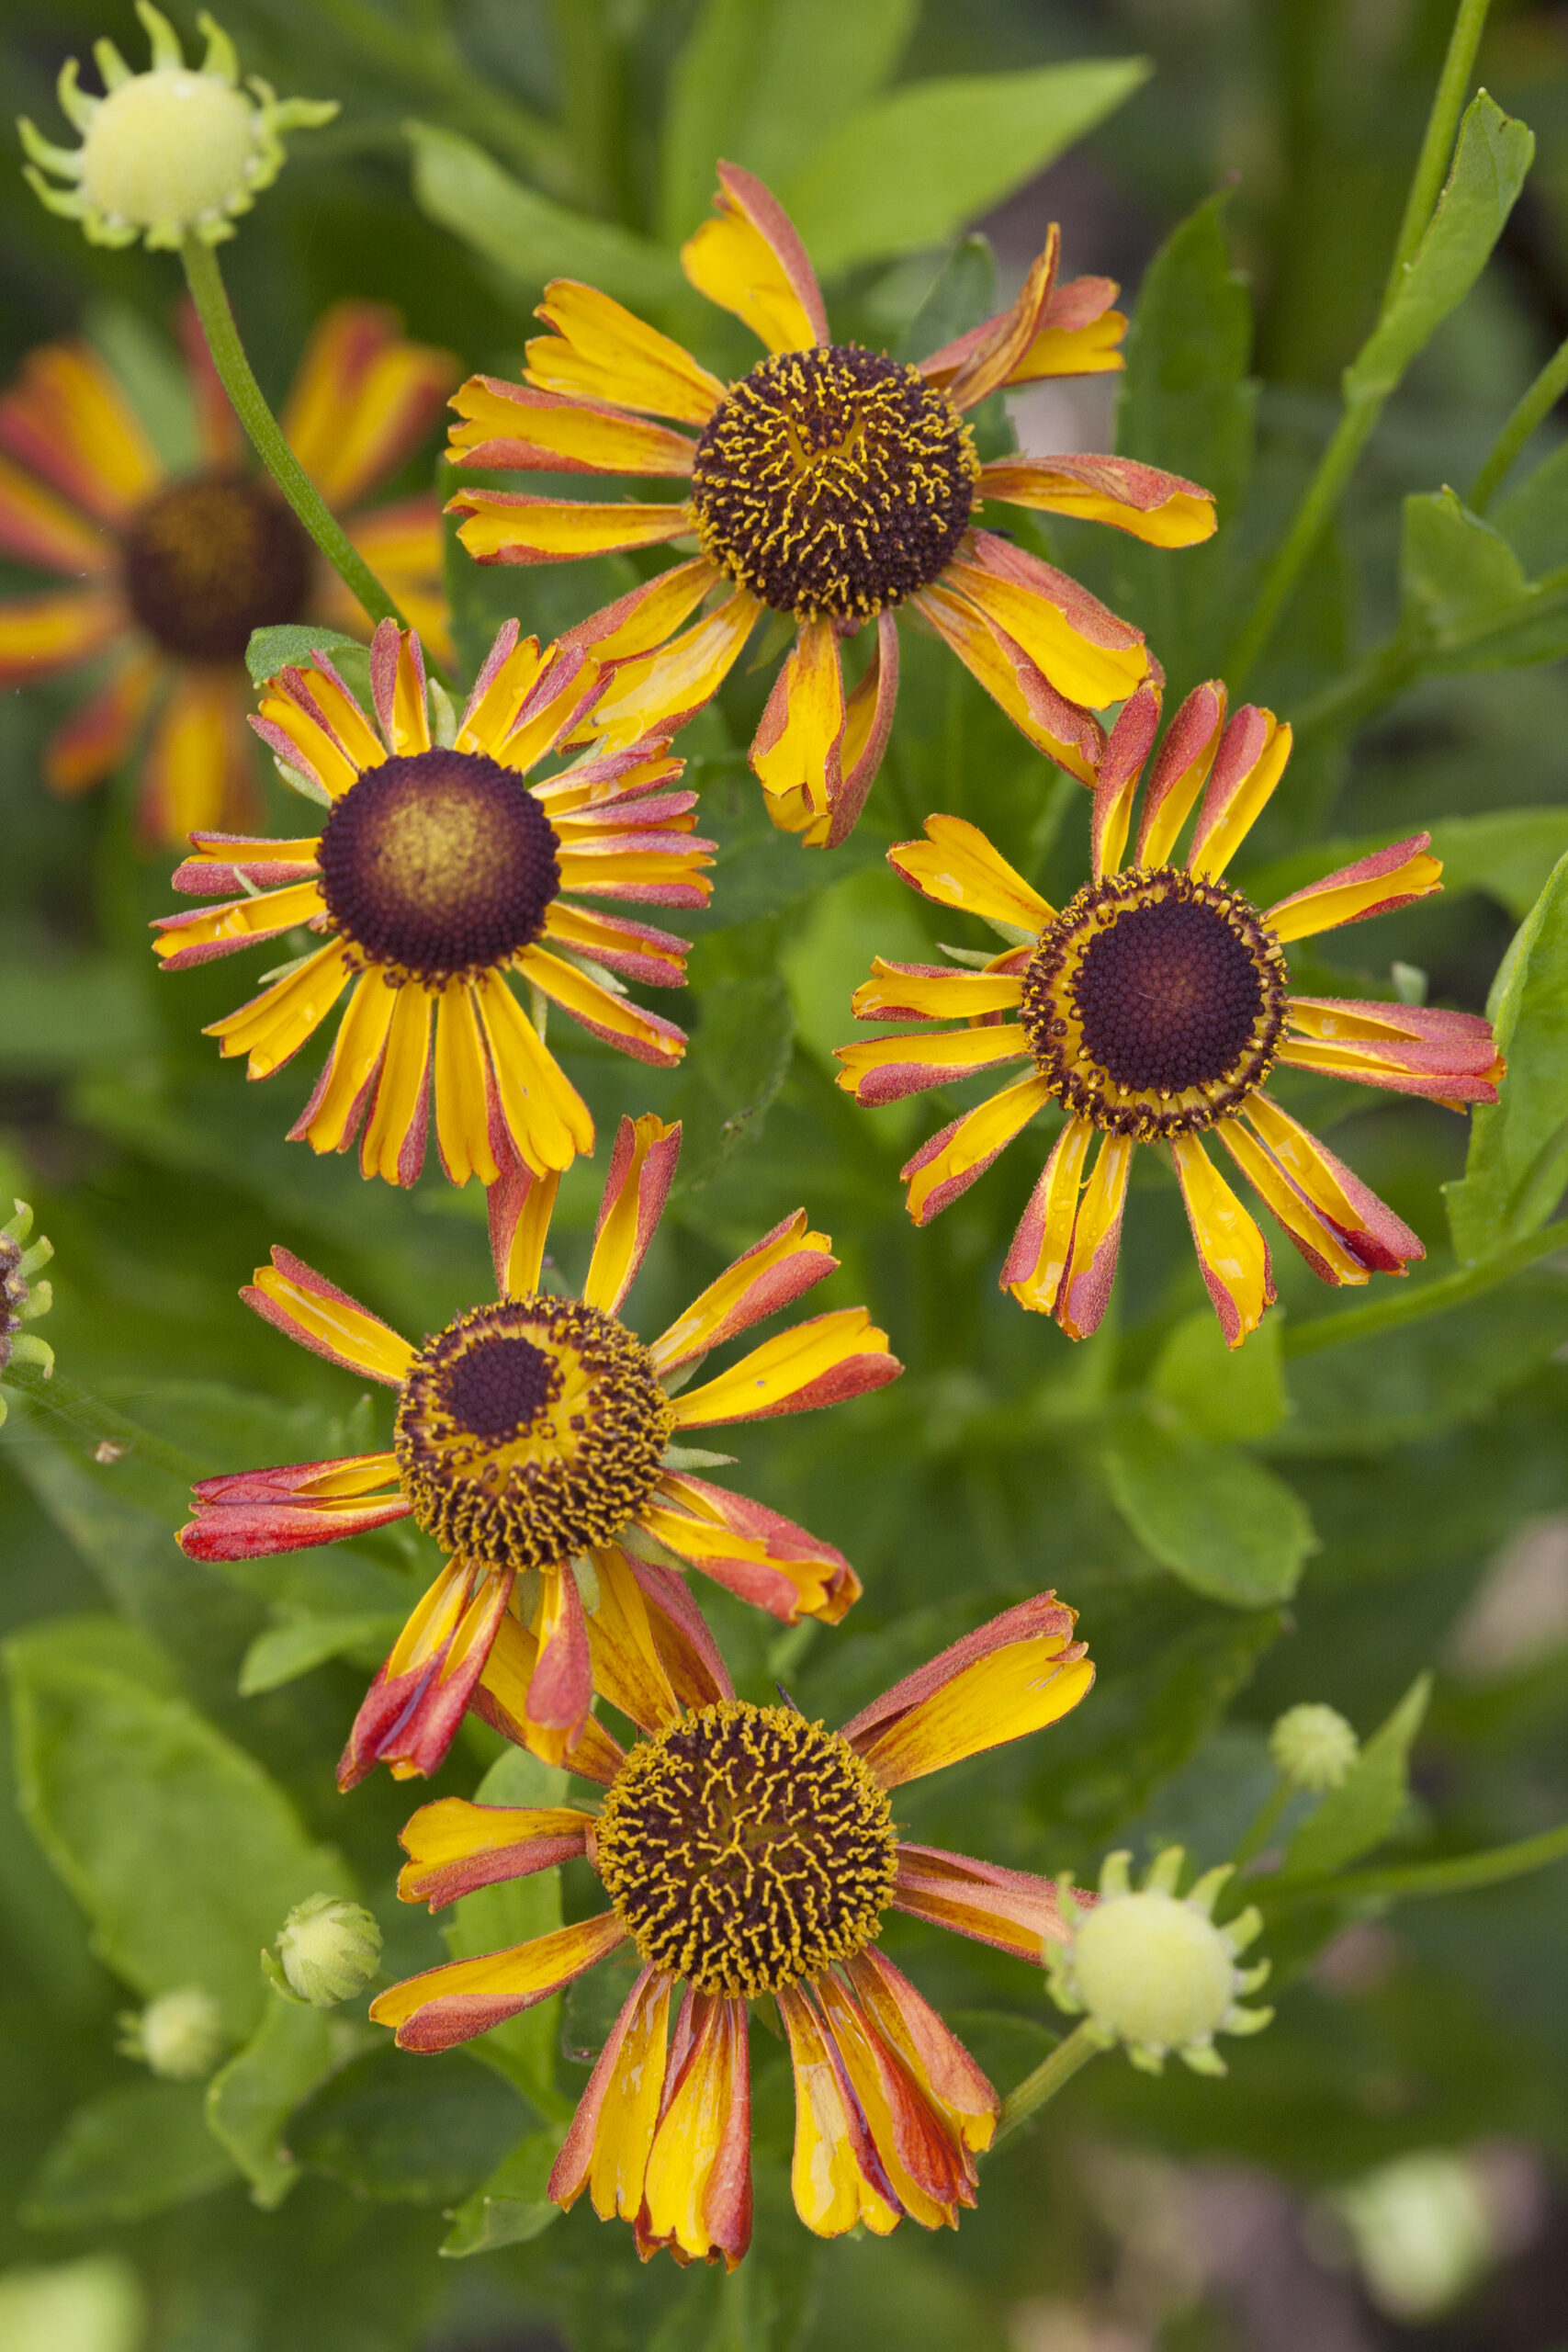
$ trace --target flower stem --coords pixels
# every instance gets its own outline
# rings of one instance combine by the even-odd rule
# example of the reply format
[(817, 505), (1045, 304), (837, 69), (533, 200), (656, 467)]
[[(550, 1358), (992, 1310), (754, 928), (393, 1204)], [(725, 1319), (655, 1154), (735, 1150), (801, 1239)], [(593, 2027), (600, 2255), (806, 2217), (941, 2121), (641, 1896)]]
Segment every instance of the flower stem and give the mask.
[(998, 2144), (1063, 2087), (1094, 2056), (1106, 2046), (1091, 2018), (1085, 2018), (1002, 2101), (992, 2147)]
[(1564, 340), (1512, 411), (1474, 479), (1467, 503), (1474, 513), (1483, 515), (1526, 443), (1568, 388), (1568, 340)]
[(1265, 1849), (1290, 1800), (1293, 1790), (1282, 1780), (1262, 1804), (1252, 1822), (1236, 1845), (1231, 1859), (1238, 1871)]
[(1288, 1883), (1259, 1881), (1248, 1889), (1250, 1896), (1272, 1917), (1286, 1909), (1325, 1901), (1390, 1900), (1461, 1893), (1502, 1883), (1568, 1858), (1568, 1823), (1529, 1838), (1483, 1851), (1429, 1862)]
[(263, 462), (318, 548), (372, 620), (391, 618), (406, 629), (406, 618), (347, 537), (288, 446), (254, 378), (233, 317), (215, 248), (188, 234), (180, 248), (187, 283), (216, 369), (239, 420)]
[(1490, 0), (1461, 0), (1404, 211), (1380, 313), (1386, 313), (1402, 287), (1405, 270), (1414, 257), (1436, 208), (1455, 139), (1479, 45), (1489, 11)]
[(1568, 1247), (1568, 1218), (1523, 1238), (1474, 1264), (1410, 1288), (1401, 1295), (1337, 1314), (1321, 1315), (1286, 1329), (1282, 1344), (1286, 1355), (1299, 1355), (1382, 1333), (1462, 1304), (1553, 1251)]
[(33, 1403), (56, 1414), (104, 1447), (118, 1450), (102, 1457), (107, 1461), (131, 1454), (151, 1466), (161, 1469), (186, 1484), (202, 1475), (201, 1465), (189, 1455), (131, 1421), (57, 1371), (48, 1375), (39, 1367), (13, 1362), (6, 1369), (6, 1385), (25, 1393)]

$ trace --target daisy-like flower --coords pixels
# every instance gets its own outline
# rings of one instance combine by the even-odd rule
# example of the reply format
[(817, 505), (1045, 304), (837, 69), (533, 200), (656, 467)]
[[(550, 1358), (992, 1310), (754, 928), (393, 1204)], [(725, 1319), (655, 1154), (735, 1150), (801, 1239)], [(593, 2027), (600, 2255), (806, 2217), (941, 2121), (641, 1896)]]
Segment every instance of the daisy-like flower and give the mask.
[[(914, 367), (831, 338), (813, 268), (782, 207), (750, 173), (721, 164), (717, 211), (682, 249), (690, 281), (755, 332), (770, 356), (728, 387), (672, 342), (602, 293), (570, 279), (551, 282), (539, 314), (555, 332), (530, 344), (525, 384), (474, 377), (457, 394), (452, 456), (466, 467), (662, 476), (690, 481), (685, 497), (667, 503), (582, 503), (467, 487), (452, 502), (465, 546), (481, 562), (540, 563), (695, 537), (702, 551), (582, 623), (571, 637), (621, 666), (594, 723), (637, 730), (670, 676), (650, 656), (714, 590), (726, 589), (718, 606), (671, 646), (694, 711), (717, 690), (765, 607), (795, 620), (795, 638), (750, 751), (774, 822), (818, 845), (837, 845), (856, 821), (887, 741), (898, 679), (896, 610), (906, 605), (942, 636), (1032, 741), (1088, 784), (1103, 739), (1092, 711), (1124, 700), (1150, 670), (1145, 640), (1064, 573), (972, 521), (986, 500), (1097, 519), (1163, 547), (1193, 544), (1215, 529), (1212, 497), (1193, 483), (1117, 457), (1009, 457), (981, 465), (963, 415), (995, 390), (1053, 377), (1120, 368), (1124, 318), (1111, 308), (1117, 288), (1101, 277), (1058, 283), (1055, 228), (1013, 306)], [(876, 639), (863, 675), (846, 697), (840, 640), (873, 622)]]
[[(23, 173), (48, 211), (80, 222), (89, 243), (125, 247), (143, 236), (148, 248), (177, 250), (188, 234), (212, 245), (233, 235), (232, 220), (251, 209), (256, 193), (273, 184), (287, 159), (281, 135), (286, 130), (319, 127), (337, 116), (338, 102), (277, 98), (268, 84), (253, 75), (242, 91), (234, 45), (206, 11), (197, 20), (208, 44), (200, 68), (186, 68), (178, 35), (151, 0), (137, 0), (137, 13), (150, 39), (151, 69), (135, 74), (110, 40), (99, 40), (93, 50), (106, 94), (98, 98), (80, 89), (78, 61), (67, 59), (56, 84), (61, 109), (83, 139), (78, 150), (63, 149), (45, 140), (26, 118), (17, 125), (28, 161)], [(68, 185), (52, 186), (45, 172)]]
[(244, 892), (219, 908), (160, 919), (156, 950), (170, 971), (305, 927), (326, 941), (269, 976), (261, 995), (209, 1027), (225, 1057), (247, 1056), (250, 1079), (272, 1076), (314, 1035), (346, 989), (349, 1000), (320, 1080), (290, 1135), (321, 1152), (349, 1149), (362, 1126), (362, 1172), (412, 1186), (423, 1162), (433, 1090), (440, 1160), (452, 1182), (493, 1183), (515, 1163), (558, 1172), (593, 1147), (592, 1119), (509, 984), (513, 972), (604, 1041), (656, 1067), (672, 1068), (685, 1050), (685, 1033), (629, 998), (617, 974), (653, 986), (683, 986), (686, 941), (661, 929), (579, 906), (578, 894), (689, 907), (705, 903), (711, 843), (690, 837), (695, 793), (668, 789), (682, 772), (660, 738), (610, 755), (591, 752), (548, 780), (525, 786), (521, 777), (573, 734), (604, 682), (592, 657), (519, 638), (515, 620), (499, 631), (450, 743), (434, 741), (419, 639), (383, 621), (371, 646), (371, 685), (379, 733), (324, 654), (270, 681), (254, 725), (290, 774), (330, 810), (320, 835), (280, 842), (197, 831), (174, 887), (197, 895)]
[(589, 1770), (604, 1739), (588, 1710), (593, 1686), (638, 1721), (649, 1706), (699, 1705), (722, 1694), (723, 1669), (680, 1572), (693, 1566), (789, 1625), (804, 1615), (838, 1623), (862, 1589), (849, 1564), (836, 1549), (771, 1510), (693, 1474), (730, 1458), (672, 1443), (689, 1431), (830, 1406), (885, 1385), (902, 1370), (863, 1307), (830, 1311), (778, 1334), (697, 1387), (686, 1385), (709, 1351), (780, 1310), (836, 1269), (829, 1241), (797, 1211), (747, 1251), (658, 1339), (644, 1345), (618, 1314), (654, 1234), (678, 1160), (681, 1130), (650, 1116), (621, 1122), (581, 1300), (545, 1294), (539, 1281), (556, 1182), (520, 1171), (490, 1196), (500, 1302), (468, 1310), (419, 1349), (282, 1250), (243, 1295), (258, 1312), (312, 1351), (399, 1391), (391, 1451), (211, 1478), (195, 1487), (197, 1516), (179, 1536), (187, 1555), (207, 1560), (268, 1555), (340, 1540), (412, 1515), (449, 1557), (410, 1620), (359, 1713), (339, 1770), (345, 1789), (385, 1760), (400, 1778), (437, 1769), (468, 1704), (547, 1759)]
[[(367, 628), (366, 617), (265, 475), (254, 469), (191, 306), (184, 305), (180, 323), (202, 462), (195, 472), (169, 476), (120, 385), (85, 343), (62, 343), (34, 349), (0, 402), (0, 551), (82, 584), (0, 602), (0, 687), (28, 684), (104, 657), (109, 674), (50, 741), (43, 768), (51, 789), (73, 797), (112, 774), (154, 718), (141, 774), (140, 828), (148, 842), (179, 843), (195, 829), (254, 822), (257, 808), (253, 754), (243, 722), (250, 688), (243, 656), (254, 628), (317, 617), (349, 632)], [(360, 503), (423, 439), (457, 371), (451, 355), (402, 339), (395, 314), (371, 303), (342, 302), (324, 314), (309, 341), (281, 419), (289, 443), (358, 549), (444, 658), (447, 657), (438, 503), (430, 493), (369, 509)]]
[[(1169, 1145), (1204, 1279), (1229, 1345), (1240, 1344), (1275, 1296), (1265, 1238), (1206, 1153), (1201, 1136), (1212, 1129), (1317, 1276), (1335, 1284), (1359, 1284), (1425, 1255), (1420, 1239), (1261, 1088), (1276, 1062), (1437, 1101), (1453, 1108), (1495, 1102), (1502, 1067), (1487, 1021), (1459, 1012), (1292, 994), (1284, 953), (1289, 944), (1409, 904), (1438, 888), (1441, 868), (1423, 833), (1390, 845), (1258, 912), (1223, 876), (1281, 777), (1292, 735), (1269, 711), (1245, 706), (1225, 723), (1225, 689), (1212, 682), (1189, 695), (1168, 729), (1146, 787), (1134, 865), (1122, 868), (1135, 789), (1158, 724), (1158, 690), (1145, 686), (1124, 707), (1108, 745), (1093, 802), (1093, 877), (1058, 914), (970, 823), (944, 815), (927, 820), (925, 841), (895, 845), (887, 858), (904, 880), (936, 903), (976, 913), (1013, 944), (976, 970), (876, 962), (852, 1001), (857, 1018), (966, 1023), (934, 1037), (911, 1033), (840, 1048), (840, 1084), (863, 1103), (882, 1103), (1021, 1060), (1033, 1069), (932, 1137), (904, 1168), (910, 1216), (924, 1225), (962, 1193), (1048, 1102), (1060, 1102), (1068, 1114), (1016, 1234), (1000, 1282), (1025, 1308), (1050, 1314), (1073, 1340), (1095, 1330), (1110, 1300), (1134, 1144)], [(1188, 855), (1176, 861), (1177, 841), (1201, 792), (1203, 796)]]
[(425, 1806), (407, 1825), (400, 1895), (437, 1907), (472, 1890), (586, 1854), (612, 1907), (513, 1949), (435, 1968), (378, 1995), (369, 2012), (412, 2051), (441, 2052), (534, 2005), (629, 1942), (642, 1965), (592, 2075), (552, 2173), (548, 2194), (568, 2208), (587, 2189), (600, 2217), (630, 2219), (643, 2257), (667, 2245), (678, 2260), (740, 2261), (750, 2227), (748, 2002), (773, 1996), (789, 2046), (795, 2081), (795, 2205), (809, 2230), (832, 2237), (861, 2224), (886, 2235), (906, 2214), (924, 2227), (956, 2226), (959, 2208), (975, 2204), (976, 2156), (992, 2140), (999, 2101), (984, 2074), (931, 2007), (876, 1946), (886, 1911), (905, 1911), (1038, 1963), (1065, 1932), (1051, 1882), (899, 1838), (888, 1793), (912, 1781), (1045, 1727), (1079, 1703), (1094, 1679), (1070, 1611), (1048, 1593), (1007, 1611), (903, 1680), (835, 1734), (793, 1709), (737, 1702), (726, 1681), (713, 1701), (685, 1712), (666, 1702), (627, 1712), (645, 1736), (624, 1753), (604, 1730), (591, 1776), (606, 1787), (602, 1810), (501, 1808), (448, 1798)]

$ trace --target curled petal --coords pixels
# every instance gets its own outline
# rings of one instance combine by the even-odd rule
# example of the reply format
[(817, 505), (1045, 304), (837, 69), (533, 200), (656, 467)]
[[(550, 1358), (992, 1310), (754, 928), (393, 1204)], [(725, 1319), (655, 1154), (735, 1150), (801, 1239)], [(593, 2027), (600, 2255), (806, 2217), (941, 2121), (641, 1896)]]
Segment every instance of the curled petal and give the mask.
[(796, 2104), (791, 2184), (796, 2211), (805, 2225), (819, 2237), (836, 2237), (863, 2223), (875, 2234), (886, 2235), (897, 2226), (903, 2211), (840, 2056), (804, 1986), (781, 1986), (776, 1998), (790, 2049)]
[(849, 1563), (834, 1547), (760, 1503), (687, 1474), (666, 1473), (657, 1500), (644, 1506), (638, 1521), (677, 1555), (789, 1625), (807, 1614), (837, 1624), (860, 1595), (862, 1585)]
[(1217, 1124), (1220, 1138), (1318, 1278), (1338, 1284), (1362, 1285), (1373, 1271), (1403, 1274), (1407, 1262), (1426, 1256), (1422, 1241), (1316, 1138), (1261, 1093), (1253, 1094), (1243, 1109), (1255, 1135), (1235, 1117)]
[(192, 1489), (197, 1516), (175, 1538), (188, 1557), (207, 1560), (237, 1559), (268, 1556), (361, 1534), (407, 1515), (410, 1506), (401, 1493), (367, 1499), (375, 1488), (397, 1480), (396, 1455), (384, 1453), (228, 1475), (197, 1482)]
[(733, 1694), (728, 1675), (700, 1614), (679, 1577), (669, 1569), (629, 1555), (617, 1544), (596, 1548), (592, 1555), (599, 1581), (599, 1603), (587, 1626), (595, 1689), (643, 1730), (657, 1733), (678, 1721), (682, 1708), (699, 1708)]
[(1067, 1120), (1057, 1138), (1018, 1227), (998, 1281), (1029, 1311), (1050, 1313), (1055, 1310), (1062, 1281), (1070, 1261), (1084, 1166), (1095, 1131), (1089, 1119), (1076, 1114)]
[(668, 2245), (687, 2260), (722, 2258), (728, 2270), (736, 2267), (750, 2245), (751, 2217), (750, 2076), (745, 2002), (687, 1994), (692, 2013), (684, 2058), (672, 2067), (663, 2111), (649, 2151), (637, 2229), (638, 2250), (645, 2255)]
[(947, 584), (968, 598), (987, 617), (1016, 641), (1067, 701), (1092, 708), (1124, 700), (1149, 673), (1149, 656), (1141, 632), (1120, 618), (1067, 575), (994, 534), (977, 529), (966, 537), (964, 557), (951, 563), (943, 576)]
[(829, 619), (801, 622), (795, 645), (777, 676), (750, 749), (750, 762), (762, 787), (773, 822), (782, 830), (805, 834), (808, 842), (826, 840), (832, 807), (842, 792), (841, 750), (846, 726), (846, 706), (838, 637)]
[(547, 2188), (551, 2199), (569, 2211), (587, 2187), (596, 2213), (605, 2221), (618, 2214), (634, 2222), (641, 2208), (648, 2161), (663, 2099), (671, 1977), (649, 1966), (640, 1973), (599, 2056), (553, 2168)]
[(682, 266), (692, 284), (718, 306), (730, 311), (753, 331), (771, 353), (795, 350), (829, 342), (828, 322), (816, 275), (801, 240), (782, 206), (760, 179), (735, 164), (718, 163), (719, 189), (714, 200), (717, 217), (705, 221), (681, 249)]
[[(940, 635), (1018, 729), (1040, 751), (1087, 786), (1092, 786), (1104, 737), (1094, 713), (1063, 691), (1025, 643), (994, 614), (961, 594), (950, 572), (909, 598), (910, 605)], [(1032, 615), (1034, 635), (1070, 644), (1071, 633), (1055, 628), (1053, 607), (1043, 605)], [(1129, 687), (1124, 684), (1111, 698), (1118, 701)]]
[(848, 1961), (844, 1969), (864, 2013), (901, 2060), (927, 2100), (938, 2107), (953, 2136), (967, 2150), (982, 2150), (992, 2143), (999, 2103), (998, 2095), (980, 2068), (919, 1992), (874, 1944)]
[(1055, 1302), (1055, 1320), (1069, 1339), (1078, 1340), (1089, 1336), (1099, 1328), (1109, 1303), (1115, 1274), (1134, 1146), (1128, 1137), (1106, 1134), (1081, 1197), (1074, 1227), (1069, 1261)]
[[(544, 1755), (537, 1728), (530, 1723), (528, 1700), (539, 1644), (510, 1612), (501, 1619), (491, 1651), (470, 1699), (475, 1712), (513, 1743)], [(573, 1773), (608, 1787), (625, 1761), (624, 1750), (591, 1713), (563, 1756), (547, 1755), (545, 1760), (564, 1762)]]
[(345, 1791), (356, 1785), (380, 1762), (389, 1763), (396, 1777), (428, 1776), (439, 1769), (457, 1731), (506, 1611), (513, 1579), (511, 1570), (495, 1573), (457, 1558), (449, 1561), (413, 1612), (359, 1709), (338, 1766), (338, 1787)]

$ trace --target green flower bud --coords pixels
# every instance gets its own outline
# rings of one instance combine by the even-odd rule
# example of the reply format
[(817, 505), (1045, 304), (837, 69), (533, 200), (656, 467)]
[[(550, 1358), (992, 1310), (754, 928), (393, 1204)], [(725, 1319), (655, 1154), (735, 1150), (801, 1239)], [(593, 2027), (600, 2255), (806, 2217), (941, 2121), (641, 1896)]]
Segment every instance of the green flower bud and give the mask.
[(118, 2020), (122, 2031), (118, 2045), (122, 2053), (145, 2064), (155, 2075), (178, 2082), (203, 2080), (213, 2072), (228, 2043), (220, 2007), (214, 1996), (199, 1985), (190, 1985), (158, 1996), (140, 2012), (122, 2013)]
[[(53, 1351), (41, 1339), (22, 1330), (20, 1326), (49, 1312), (53, 1301), (50, 1282), (34, 1279), (53, 1256), (52, 1245), (43, 1237), (27, 1248), (32, 1224), (32, 1209), (17, 1200), (14, 1216), (0, 1227), (0, 1378), (13, 1363), (39, 1365), (47, 1378), (53, 1369)], [(7, 1418), (5, 1398), (0, 1396), (0, 1424)]]
[(378, 1972), (383, 1937), (378, 1924), (369, 1910), (345, 1898), (318, 1893), (292, 1908), (276, 1940), (276, 1957), (267, 1951), (261, 1955), (264, 1971), (276, 1990), (297, 2002), (321, 2007), (330, 2007), (362, 1992)]
[[(210, 244), (232, 235), (231, 223), (276, 176), (286, 158), (280, 133), (290, 128), (317, 126), (337, 114), (337, 102), (278, 101), (269, 85), (254, 75), (242, 90), (233, 43), (207, 13), (197, 16), (208, 47), (200, 68), (186, 68), (178, 35), (150, 0), (137, 0), (137, 11), (151, 40), (151, 70), (135, 74), (109, 40), (99, 40), (93, 52), (106, 88), (100, 98), (80, 89), (74, 58), (62, 68), (57, 87), (61, 108), (83, 138), (79, 149), (64, 149), (44, 139), (25, 118), (18, 125), (28, 162), (24, 173), (48, 210), (80, 221), (89, 243), (123, 247), (144, 236), (148, 247), (177, 249), (189, 233)], [(44, 174), (74, 185), (57, 187)]]
[(1294, 1789), (1320, 1795), (1342, 1785), (1359, 1755), (1359, 1742), (1353, 1727), (1337, 1710), (1325, 1704), (1306, 1702), (1291, 1708), (1276, 1721), (1269, 1736), (1269, 1755), (1281, 1778)]
[(1261, 1917), (1253, 1908), (1221, 1928), (1212, 1917), (1214, 1903), (1232, 1869), (1227, 1864), (1205, 1874), (1183, 1899), (1175, 1894), (1184, 1857), (1181, 1848), (1168, 1848), (1155, 1860), (1141, 1892), (1132, 1889), (1125, 1850), (1106, 1858), (1098, 1898), (1089, 1909), (1066, 1893), (1061, 1905), (1069, 1940), (1047, 1952), (1047, 1986), (1058, 2007), (1086, 2016), (1106, 2046), (1122, 2041), (1134, 2065), (1156, 2075), (1173, 2050), (1195, 2072), (1220, 2075), (1227, 2069), (1213, 2044), (1216, 2031), (1243, 2035), (1260, 2031), (1274, 2012), (1241, 2008), (1236, 1996), (1255, 1991), (1269, 1973), (1267, 1962), (1248, 1971), (1236, 1967), (1236, 1957), (1260, 1930)]

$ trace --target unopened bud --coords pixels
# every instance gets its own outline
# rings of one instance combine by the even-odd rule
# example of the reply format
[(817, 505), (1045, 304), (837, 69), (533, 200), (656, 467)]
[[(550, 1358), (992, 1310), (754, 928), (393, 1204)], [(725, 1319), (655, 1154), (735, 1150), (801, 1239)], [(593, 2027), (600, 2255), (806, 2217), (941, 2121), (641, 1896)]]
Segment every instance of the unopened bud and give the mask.
[(145, 2064), (156, 2076), (180, 2082), (201, 2080), (211, 2075), (228, 2041), (218, 2000), (202, 1987), (192, 1984), (158, 1996), (140, 2012), (121, 2013), (119, 2051)]
[(1330, 1705), (1308, 1702), (1291, 1708), (1276, 1721), (1269, 1736), (1269, 1755), (1281, 1778), (1293, 1788), (1310, 1793), (1324, 1794), (1342, 1786), (1359, 1755), (1358, 1736), (1348, 1720)]
[(276, 1988), (293, 2000), (320, 2007), (330, 2007), (362, 1992), (378, 1972), (383, 1938), (378, 1922), (368, 1909), (345, 1898), (319, 1893), (292, 1908), (276, 1940), (276, 1956), (264, 1951), (262, 1966)]
[[(33, 1212), (26, 1203), (16, 1201), (14, 1215), (0, 1227), (0, 1378), (11, 1365), (28, 1364), (39, 1368), (47, 1379), (53, 1368), (53, 1352), (45, 1341), (21, 1327), (49, 1312), (53, 1302), (51, 1283), (37, 1276), (52, 1257), (52, 1244), (41, 1237), (28, 1248)], [(0, 1396), (0, 1424), (7, 1418), (5, 1398)]]

